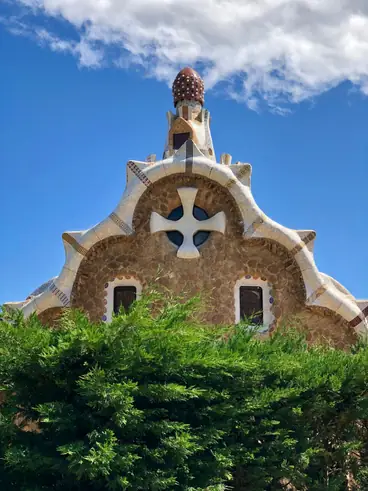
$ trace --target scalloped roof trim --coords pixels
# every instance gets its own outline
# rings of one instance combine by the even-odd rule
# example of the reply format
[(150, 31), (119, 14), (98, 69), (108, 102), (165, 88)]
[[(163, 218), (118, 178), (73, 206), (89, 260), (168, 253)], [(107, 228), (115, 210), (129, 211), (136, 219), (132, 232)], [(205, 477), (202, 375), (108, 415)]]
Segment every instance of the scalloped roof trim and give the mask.
[[(194, 175), (204, 176), (227, 188), (237, 203), (243, 220), (243, 238), (265, 238), (277, 242), (293, 253), (302, 275), (306, 293), (306, 306), (313, 305), (327, 308), (337, 313), (348, 322), (360, 317), (360, 321), (354, 328), (358, 333), (366, 335), (368, 331), (368, 324), (357, 301), (334, 279), (318, 271), (314, 260), (313, 251), (314, 238), (309, 245), (303, 243), (302, 239), (307, 231), (296, 231), (283, 226), (268, 217), (257, 205), (251, 192), (251, 165), (238, 163), (228, 166), (219, 164), (204, 156), (193, 142), (192, 170)], [(81, 262), (88, 251), (96, 244), (107, 237), (133, 234), (133, 216), (138, 201), (147, 188), (147, 182), (152, 183), (170, 175), (185, 173), (187, 156), (186, 142), (175, 154), (167, 159), (148, 164), (143, 162), (128, 161), (138, 165), (140, 177), (128, 171), (127, 185), (120, 201), (113, 212), (101, 222), (88, 230), (84, 231), (67, 232), (63, 234), (65, 253), (65, 263), (58, 277), (54, 278), (47, 290), (25, 303), (13, 302), (5, 305), (15, 308), (21, 308), (26, 317), (34, 312), (38, 314), (49, 308), (68, 306), (74, 282)], [(149, 181), (142, 183), (142, 178)]]

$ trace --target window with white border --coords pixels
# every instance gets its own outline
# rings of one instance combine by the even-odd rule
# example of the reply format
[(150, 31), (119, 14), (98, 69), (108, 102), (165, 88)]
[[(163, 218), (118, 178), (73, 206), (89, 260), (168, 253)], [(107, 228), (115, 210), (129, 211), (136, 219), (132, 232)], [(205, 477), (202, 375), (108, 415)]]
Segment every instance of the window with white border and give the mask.
[(125, 278), (116, 279), (111, 282), (105, 283), (105, 291), (107, 294), (105, 297), (105, 312), (102, 320), (106, 322), (111, 322), (114, 310), (114, 291), (116, 287), (125, 286), (132, 286), (136, 288), (136, 298), (139, 299), (141, 295), (142, 291), (142, 286), (140, 282), (134, 278), (129, 277)]
[(235, 305), (235, 322), (238, 323), (241, 321), (241, 317), (240, 312), (241, 312), (240, 303), (240, 290), (241, 286), (258, 287), (262, 288), (263, 304), (263, 327), (260, 326), (259, 331), (264, 332), (268, 330), (273, 322), (275, 318), (272, 312), (273, 302), (274, 304), (274, 299), (271, 295), (271, 287), (266, 280), (261, 279), (261, 278), (249, 275), (247, 275), (236, 282), (234, 291)]

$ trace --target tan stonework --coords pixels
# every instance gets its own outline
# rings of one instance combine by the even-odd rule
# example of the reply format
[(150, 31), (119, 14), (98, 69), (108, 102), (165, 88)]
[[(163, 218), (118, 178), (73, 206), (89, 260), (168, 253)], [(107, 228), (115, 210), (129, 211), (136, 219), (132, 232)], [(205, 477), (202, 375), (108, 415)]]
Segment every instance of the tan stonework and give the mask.
[(196, 144), (197, 142), (198, 144), (197, 139), (192, 126), (190, 122), (186, 121), (184, 118), (178, 117), (174, 122), (169, 132), (169, 144), (170, 148), (173, 148), (174, 134), (181, 133), (189, 133), (189, 138), (193, 140)]
[[(312, 343), (327, 343), (339, 348), (343, 348), (355, 344), (358, 339), (357, 334), (342, 317), (328, 309), (316, 306), (311, 306), (309, 307), (305, 307), (295, 318), (295, 325), (301, 325), (308, 333), (307, 339)], [(291, 320), (290, 324), (293, 324), (293, 320)]]
[[(299, 268), (290, 253), (282, 246), (266, 239), (248, 239), (243, 237), (240, 213), (234, 200), (227, 189), (203, 177), (174, 175), (152, 184), (142, 196), (137, 205), (133, 221), (134, 235), (114, 237), (103, 240), (90, 249), (81, 264), (72, 291), (71, 306), (83, 309), (93, 321), (101, 320), (105, 310), (106, 299), (105, 284), (117, 278), (130, 276), (141, 282), (143, 288), (153, 284), (170, 289), (173, 293), (184, 294), (189, 297), (200, 292), (205, 306), (203, 321), (210, 323), (233, 324), (235, 319), (234, 288), (237, 280), (249, 274), (266, 280), (271, 286), (271, 294), (274, 299), (272, 312), (277, 322), (297, 316), (310, 333), (311, 341), (326, 340), (336, 345), (351, 344), (355, 339), (352, 331), (339, 316), (326, 309), (305, 307), (305, 291)], [(213, 231), (208, 241), (200, 247), (201, 258), (189, 260), (176, 258), (176, 246), (172, 245), (163, 231), (152, 235), (148, 227), (152, 210), (165, 216), (181, 204), (176, 188), (188, 186), (199, 188), (195, 203), (206, 210), (211, 216), (220, 211), (225, 211), (227, 221), (225, 235)], [(61, 313), (54, 309), (50, 309), (41, 314), (41, 321), (49, 324)]]
[(38, 316), (42, 324), (50, 327), (54, 327), (57, 325), (57, 321), (59, 320), (61, 315), (64, 310), (64, 308), (60, 307), (53, 307), (55, 308), (50, 308), (44, 311), (40, 314)]

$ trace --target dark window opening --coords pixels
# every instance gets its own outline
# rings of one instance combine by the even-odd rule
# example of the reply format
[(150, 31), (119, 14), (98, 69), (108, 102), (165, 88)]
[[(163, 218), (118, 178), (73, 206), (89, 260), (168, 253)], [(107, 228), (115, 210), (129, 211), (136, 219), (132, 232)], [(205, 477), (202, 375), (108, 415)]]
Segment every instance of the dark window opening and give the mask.
[(193, 215), (196, 219), (200, 221), (207, 220), (209, 217), (206, 211), (203, 209), (197, 206), (194, 206), (193, 209)]
[(195, 246), (198, 247), (204, 243), (208, 238), (210, 234), (210, 232), (206, 231), (199, 231), (194, 234), (193, 241)]
[(114, 313), (117, 314), (119, 313), (120, 307), (123, 307), (126, 312), (129, 310), (132, 304), (136, 300), (137, 294), (137, 290), (135, 286), (119, 286), (114, 288)]
[(186, 133), (175, 133), (173, 136), (173, 144), (174, 150), (178, 150), (189, 138), (190, 137), (190, 133), (188, 132)]
[(239, 291), (240, 299), (240, 318), (242, 319), (246, 318), (251, 320), (252, 324), (259, 325), (263, 325), (263, 292), (261, 287), (255, 286), (241, 286)]
[(182, 245), (184, 238), (181, 232), (177, 231), (168, 231), (167, 233), (167, 237), (168, 237), (170, 241), (179, 247)]
[(180, 206), (171, 211), (167, 218), (170, 220), (174, 221), (178, 221), (179, 219), (183, 217), (183, 208), (184, 207)]
[[(208, 238), (211, 232), (207, 231), (199, 231), (194, 234), (193, 241), (194, 245), (198, 247), (204, 243)], [(182, 244), (184, 239), (182, 233), (178, 231), (171, 231), (167, 232), (167, 236), (171, 242), (180, 247)], [(199, 207), (195, 205), (193, 208), (193, 215), (196, 219), (200, 221), (207, 220), (209, 217), (206, 211)], [(183, 215), (183, 207), (179, 206), (170, 212), (167, 218), (173, 221), (178, 221)]]

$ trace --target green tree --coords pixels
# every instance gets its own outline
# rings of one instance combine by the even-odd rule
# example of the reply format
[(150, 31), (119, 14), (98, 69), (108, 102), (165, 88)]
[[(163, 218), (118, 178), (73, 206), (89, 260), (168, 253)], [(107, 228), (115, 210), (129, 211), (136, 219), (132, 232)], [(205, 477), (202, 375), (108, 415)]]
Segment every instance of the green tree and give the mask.
[(308, 347), (303, 337), (296, 330), (282, 331), (267, 340), (261, 340), (244, 324), (236, 326), (205, 326), (195, 321), (196, 298), (186, 303), (175, 301), (162, 302), (152, 309), (155, 298), (146, 297), (135, 304), (129, 313), (122, 313), (109, 324), (92, 324), (80, 312), (68, 311), (55, 329), (43, 327), (34, 316), (25, 321), (20, 314), (8, 315), (4, 310), (0, 327), (0, 386), (4, 397), (0, 418), (0, 489), (25, 491), (58, 490), (220, 490), (227, 486), (238, 490), (269, 491), (294, 488), (300, 491), (347, 490), (349, 474), (367, 490), (368, 350), (364, 345), (347, 352), (321, 346)]

